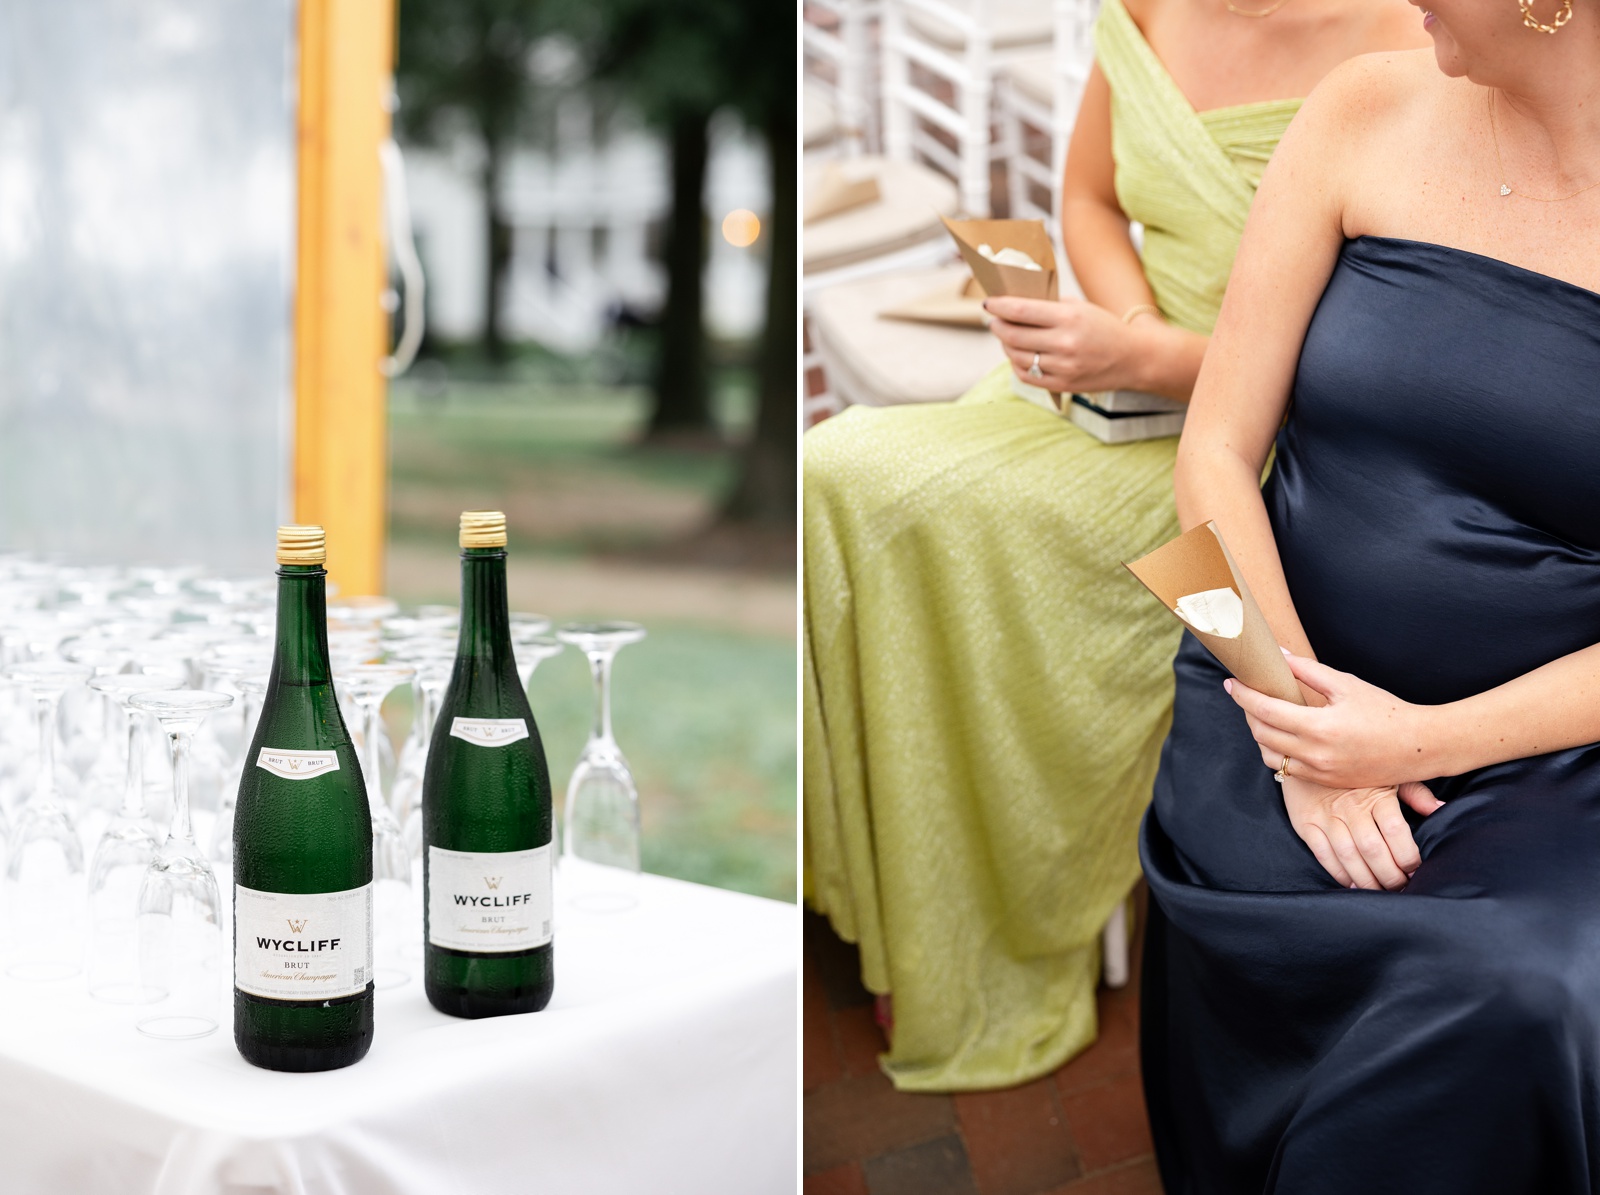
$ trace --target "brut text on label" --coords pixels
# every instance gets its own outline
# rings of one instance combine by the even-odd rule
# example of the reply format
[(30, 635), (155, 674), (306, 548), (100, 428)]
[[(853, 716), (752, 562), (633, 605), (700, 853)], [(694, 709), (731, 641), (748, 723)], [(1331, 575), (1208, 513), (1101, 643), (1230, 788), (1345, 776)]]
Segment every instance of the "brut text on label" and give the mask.
[(479, 953), (506, 953), (537, 948), (552, 940), (552, 847), (548, 844), (539, 848), (509, 852), (457, 852), (430, 845), (428, 849), (428, 940), (435, 946)]
[(335, 893), (270, 893), (235, 885), (236, 940), (235, 985), (252, 995), (285, 1000), (326, 1000), (361, 993), (372, 978), (371, 921), (371, 884)]
[(292, 780), (305, 780), (340, 770), (336, 753), (332, 751), (303, 751), (262, 748), (258, 755), (257, 766), (281, 778)]

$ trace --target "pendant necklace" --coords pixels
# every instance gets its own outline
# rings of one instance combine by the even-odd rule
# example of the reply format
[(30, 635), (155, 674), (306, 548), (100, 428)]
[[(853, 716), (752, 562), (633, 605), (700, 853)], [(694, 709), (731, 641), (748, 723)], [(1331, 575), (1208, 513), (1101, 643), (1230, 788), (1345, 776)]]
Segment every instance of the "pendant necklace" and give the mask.
[[(1505, 180), (1500, 184), (1499, 194), (1502, 198), (1516, 194), (1525, 199), (1545, 203), (1556, 203), (1568, 200), (1600, 186), (1600, 180), (1563, 196), (1551, 197), (1539, 197), (1515, 190)], [(1491, 87), (1486, 90), (1489, 122), (1499, 176), (1504, 180), (1506, 176), (1500, 149), (1495, 118), (1494, 91)]]
[(1271, 15), (1283, 7), (1289, 0), (1277, 0), (1267, 8), (1258, 10), (1243, 9), (1238, 7), (1230, 0), (1225, 0), (1226, 8), (1230, 13), (1244, 17), (1263, 18)]

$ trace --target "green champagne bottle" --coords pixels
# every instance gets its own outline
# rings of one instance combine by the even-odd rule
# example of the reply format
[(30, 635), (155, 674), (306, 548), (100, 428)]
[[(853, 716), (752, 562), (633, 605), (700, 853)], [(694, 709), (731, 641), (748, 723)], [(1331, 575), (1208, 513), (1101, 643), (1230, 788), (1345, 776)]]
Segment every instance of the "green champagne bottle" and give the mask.
[(424, 841), (425, 991), (432, 1005), (450, 1015), (472, 1018), (536, 1011), (545, 1008), (553, 992), (551, 787), (542, 743), (518, 675), (510, 636), (506, 585), (505, 518), (501, 512), (464, 512), (461, 517), (462, 589), (458, 650), (451, 679), (441, 702), (427, 756), (422, 799)]
[(234, 827), (235, 929), (235, 1042), (242, 1056), (254, 1065), (281, 1071), (321, 1071), (350, 1065), (366, 1055), (373, 1038), (372, 889), (372, 829), (362, 773), (332, 685), (326, 629), (324, 532), (320, 527), (279, 527), (276, 649), (267, 689), (238, 790)]

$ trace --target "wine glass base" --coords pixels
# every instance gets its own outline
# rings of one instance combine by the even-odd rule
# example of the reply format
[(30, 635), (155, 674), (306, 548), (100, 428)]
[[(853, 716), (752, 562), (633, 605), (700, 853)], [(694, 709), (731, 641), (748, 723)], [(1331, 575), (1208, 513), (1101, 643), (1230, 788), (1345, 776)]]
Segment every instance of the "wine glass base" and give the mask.
[(10, 978), (24, 982), (53, 982), (72, 978), (79, 974), (81, 969), (77, 964), (62, 962), (18, 962), (7, 966), (5, 974)]
[(638, 906), (638, 896), (621, 892), (591, 892), (573, 896), (568, 900), (569, 907), (583, 912), (605, 914), (613, 914), (625, 912)]
[(400, 987), (410, 982), (411, 977), (409, 972), (399, 968), (385, 967), (377, 967), (374, 972), (373, 981), (376, 990), (386, 990)]
[(218, 1021), (212, 1018), (186, 1014), (163, 1014), (141, 1020), (137, 1026), (139, 1032), (153, 1038), (164, 1040), (190, 1040), (207, 1036), (218, 1029)]
[(165, 990), (157, 987), (136, 983), (107, 983), (94, 986), (89, 989), (90, 995), (95, 999), (105, 1003), (121, 1005), (136, 1005), (156, 1003), (165, 998), (167, 994)]

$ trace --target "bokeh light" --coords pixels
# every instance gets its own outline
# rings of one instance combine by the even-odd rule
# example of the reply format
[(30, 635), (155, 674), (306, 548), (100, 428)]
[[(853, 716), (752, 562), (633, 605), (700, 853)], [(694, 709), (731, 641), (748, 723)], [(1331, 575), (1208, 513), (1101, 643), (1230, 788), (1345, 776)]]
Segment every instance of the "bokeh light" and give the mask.
[(721, 229), (724, 239), (730, 244), (738, 248), (748, 247), (756, 241), (760, 234), (761, 226), (759, 218), (751, 211), (744, 209), (736, 209), (727, 213), (722, 222)]

